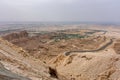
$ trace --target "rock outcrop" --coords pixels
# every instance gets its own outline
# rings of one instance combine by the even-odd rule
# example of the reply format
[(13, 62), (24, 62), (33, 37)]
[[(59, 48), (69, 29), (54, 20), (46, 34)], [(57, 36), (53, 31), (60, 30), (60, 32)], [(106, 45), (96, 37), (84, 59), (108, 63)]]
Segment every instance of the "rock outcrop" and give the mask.
[(9, 41), (11, 41), (16, 39), (25, 38), (23, 37), (28, 37), (28, 35), (27, 31), (22, 31), (18, 33), (11, 33), (5, 36), (3, 36), (3, 38)]
[(0, 80), (30, 80), (30, 79), (23, 77), (20, 76), (14, 73), (13, 73), (10, 71), (4, 68), (4, 67), (0, 62)]
[(110, 51), (106, 52), (102, 51), (103, 52), (89, 53), (84, 53), (72, 54), (68, 56), (62, 55), (60, 55), (54, 59), (50, 62), (51, 66), (51, 68), (55, 70), (56, 72), (56, 74), (60, 80), (119, 80), (120, 78), (120, 76), (117, 74), (120, 74), (120, 56), (116, 54), (113, 54), (112, 51), (108, 52)]

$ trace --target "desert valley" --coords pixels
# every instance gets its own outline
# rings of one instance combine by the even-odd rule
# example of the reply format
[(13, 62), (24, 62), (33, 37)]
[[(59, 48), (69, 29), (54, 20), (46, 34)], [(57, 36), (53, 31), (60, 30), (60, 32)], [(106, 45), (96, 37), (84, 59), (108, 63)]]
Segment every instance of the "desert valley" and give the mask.
[(96, 25), (90, 24), (79, 24), (75, 25), (47, 25), (43, 27), (29, 27), (25, 28), (13, 29), (12, 28), (8, 30), (0, 31), (1, 35), (0, 40), (0, 80), (120, 80), (120, 75), (119, 77), (120, 71), (120, 29), (118, 25), (102, 25), (94, 24)]

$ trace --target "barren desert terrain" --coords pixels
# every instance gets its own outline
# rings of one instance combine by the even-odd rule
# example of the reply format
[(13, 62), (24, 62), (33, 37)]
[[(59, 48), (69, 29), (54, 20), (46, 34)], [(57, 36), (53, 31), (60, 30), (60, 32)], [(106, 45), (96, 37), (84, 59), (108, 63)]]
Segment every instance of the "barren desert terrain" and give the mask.
[[(120, 54), (120, 32), (119, 34), (120, 29), (117, 27), (118, 28), (114, 28), (113, 24), (112, 26), (88, 25), (91, 27), (83, 27), (87, 25), (83, 24), (81, 28), (77, 25), (73, 25), (75, 26), (69, 28), (68, 25), (64, 28), (64, 27), (60, 28), (56, 28), (48, 30), (49, 28), (42, 30), (25, 29), (18, 31), (14, 31), (5, 34), (0, 37), (0, 80), (53, 80), (120, 80)], [(105, 27), (104, 29), (102, 28)]]

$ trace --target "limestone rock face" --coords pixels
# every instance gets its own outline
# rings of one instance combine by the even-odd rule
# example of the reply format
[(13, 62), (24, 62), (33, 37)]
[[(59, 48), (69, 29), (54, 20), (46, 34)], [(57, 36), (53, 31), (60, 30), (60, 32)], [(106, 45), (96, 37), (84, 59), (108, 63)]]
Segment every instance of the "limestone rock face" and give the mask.
[[(49, 71), (49, 67), (44, 63), (38, 59), (37, 59), (32, 56), (31, 56), (24, 50), (22, 48), (15, 45), (1, 38), (0, 39), (0, 80), (57, 80), (56, 78), (54, 79), (50, 76)], [(25, 76), (23, 77), (20, 76)]]
[(56, 58), (51, 61), (50, 63), (52, 68), (56, 70), (58, 77), (62, 80), (119, 80), (120, 78), (120, 76), (117, 74), (120, 74), (120, 56), (116, 54), (112, 54), (111, 52), (105, 53), (104, 51), (100, 53), (84, 53), (72, 54), (68, 56), (65, 57), (65, 55), (60, 55)]
[(19, 76), (16, 74), (15, 74), (8, 70), (4, 68), (4, 67), (0, 62), (0, 80), (30, 80), (30, 79)]

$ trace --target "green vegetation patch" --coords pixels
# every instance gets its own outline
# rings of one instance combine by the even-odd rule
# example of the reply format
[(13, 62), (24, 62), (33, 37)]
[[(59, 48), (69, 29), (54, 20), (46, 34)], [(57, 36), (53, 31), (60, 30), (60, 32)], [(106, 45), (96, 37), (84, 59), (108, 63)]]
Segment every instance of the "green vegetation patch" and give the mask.
[(84, 38), (85, 36), (78, 34), (68, 34), (60, 33), (55, 36), (53, 36), (53, 39), (57, 40), (66, 39), (81, 38)]
[(87, 34), (94, 34), (96, 32), (84, 32)]

